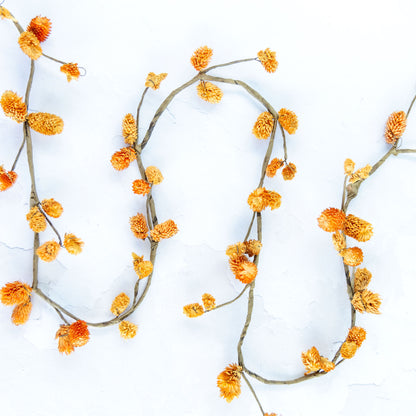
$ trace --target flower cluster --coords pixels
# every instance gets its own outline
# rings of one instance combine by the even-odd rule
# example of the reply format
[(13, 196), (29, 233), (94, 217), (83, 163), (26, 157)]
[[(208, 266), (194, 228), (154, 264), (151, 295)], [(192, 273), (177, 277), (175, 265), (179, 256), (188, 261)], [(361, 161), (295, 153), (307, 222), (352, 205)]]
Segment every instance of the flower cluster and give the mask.
[(202, 295), (202, 302), (203, 306), (198, 303), (188, 304), (183, 307), (183, 312), (186, 316), (190, 318), (194, 318), (203, 315), (207, 311), (212, 310), (216, 308), (216, 299), (210, 294), (206, 293)]
[(302, 353), (301, 358), (306, 370), (305, 375), (313, 373), (322, 370), (328, 372), (335, 368), (335, 364), (319, 354), (318, 349), (314, 346), (307, 351)]
[(16, 325), (21, 325), (27, 322), (29, 318), (31, 311), (32, 307), (31, 296), (32, 288), (28, 285), (19, 281), (15, 281), (7, 284), (1, 288), (0, 293), (0, 301), (5, 305), (11, 306), (16, 305), (12, 313), (12, 322)]
[(82, 320), (78, 320), (70, 325), (66, 324), (61, 326), (56, 333), (55, 337), (58, 341), (58, 349), (60, 353), (64, 353), (68, 355), (73, 352), (75, 347), (80, 347), (85, 345), (89, 341), (90, 335), (87, 323)]
[(340, 350), (341, 356), (345, 359), (351, 359), (355, 354), (357, 350), (362, 344), (366, 337), (366, 331), (362, 328), (354, 326), (350, 329), (346, 339), (342, 345)]
[(279, 208), (281, 204), (281, 196), (277, 192), (268, 190), (263, 187), (254, 190), (249, 196), (247, 201), (251, 209), (255, 212), (260, 212), (269, 206), (272, 210)]
[(220, 373), (217, 378), (217, 385), (220, 390), (220, 396), (224, 398), (227, 402), (231, 402), (235, 398), (239, 396), (241, 392), (241, 381), (242, 367), (236, 364), (231, 364), (225, 368), (225, 370)]

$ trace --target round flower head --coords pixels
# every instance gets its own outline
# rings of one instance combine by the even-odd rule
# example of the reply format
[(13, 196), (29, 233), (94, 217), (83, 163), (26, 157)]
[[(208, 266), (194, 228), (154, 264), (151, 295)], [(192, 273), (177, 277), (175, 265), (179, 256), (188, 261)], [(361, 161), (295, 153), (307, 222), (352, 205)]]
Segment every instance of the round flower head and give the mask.
[(204, 310), (202, 306), (198, 303), (193, 303), (195, 304), (189, 304), (184, 306), (183, 308), (183, 312), (186, 316), (190, 318), (194, 318), (200, 316), (204, 313)]
[(148, 229), (147, 225), (146, 220), (143, 214), (139, 213), (138, 214), (130, 218), (130, 226), (131, 230), (135, 236), (136, 237), (143, 240), (147, 237), (148, 233)]
[(247, 255), (250, 257), (257, 255), (259, 255), (262, 247), (262, 243), (260, 241), (256, 240), (249, 240), (244, 243), (245, 245)]
[(284, 161), (281, 159), (274, 158), (269, 164), (267, 167), (266, 171), (266, 175), (269, 177), (274, 177), (276, 174), (277, 170), (284, 166)]
[(373, 234), (373, 230), (372, 225), (368, 222), (357, 217), (351, 214), (349, 214), (346, 218), (344, 225), (344, 233), (348, 236), (353, 238), (360, 242), (364, 242), (369, 240)]
[(36, 254), (38, 255), (40, 259), (46, 262), (50, 262), (54, 260), (57, 256), (59, 252), (60, 248), (60, 244), (55, 241), (48, 241), (42, 245), (36, 250)]
[(218, 103), (222, 100), (223, 93), (221, 89), (215, 85), (209, 82), (205, 81), (200, 81), (200, 82), (197, 86), (197, 93), (200, 98), (210, 103)]
[(130, 163), (136, 159), (136, 154), (135, 150), (131, 147), (124, 147), (112, 155), (111, 162), (112, 166), (117, 170), (123, 170), (127, 168), (130, 164)]
[(46, 219), (37, 206), (35, 206), (31, 208), (29, 212), (26, 216), (26, 218), (29, 224), (29, 226), (32, 230), (33, 231), (37, 233), (44, 231), (46, 229), (47, 225)]
[(394, 144), (403, 134), (406, 128), (407, 121), (405, 111), (401, 111), (399, 112), (395, 112), (390, 115), (387, 121), (385, 131), (385, 139), (388, 144)]
[(37, 60), (42, 54), (42, 49), (39, 41), (35, 34), (31, 32), (27, 31), (20, 34), (18, 41), (19, 45), (21, 49), (29, 58), (33, 60)]
[(78, 255), (82, 250), (84, 243), (81, 239), (77, 238), (74, 234), (68, 233), (64, 235), (64, 240), (63, 244), (68, 253), (72, 254), (73, 255)]
[(128, 321), (121, 321), (119, 325), (119, 329), (121, 337), (125, 339), (131, 339), (135, 337), (136, 336), (138, 327), (134, 324)]
[(357, 247), (351, 247), (353, 248), (348, 248), (344, 250), (340, 253), (343, 258), (344, 264), (348, 265), (349, 266), (356, 266), (360, 265), (363, 261), (363, 253), (361, 249)]
[(171, 237), (175, 235), (178, 231), (178, 227), (177, 226), (173, 220), (168, 220), (164, 222), (155, 226), (154, 229), (150, 231), (150, 233), (152, 240), (158, 242), (162, 240), (162, 239), (166, 239)]
[(7, 172), (3, 167), (4, 166), (0, 166), (0, 191), (4, 191), (10, 188), (15, 182), (17, 178), (17, 176), (16, 172), (12, 171)]
[(355, 167), (355, 163), (350, 159), (346, 159), (344, 163), (344, 171), (345, 175), (351, 175), (353, 172)]
[(243, 256), (235, 256), (230, 258), (229, 263), (231, 270), (236, 278), (245, 284), (249, 284), (254, 280), (257, 275), (258, 271), (257, 267), (255, 263), (249, 261), (249, 260), (246, 256), (242, 255)]
[(271, 208), (271, 210), (273, 210), (279, 208), (281, 205), (281, 195), (274, 191), (266, 190), (266, 196), (267, 206)]
[(153, 166), (148, 166), (145, 171), (146, 177), (149, 183), (153, 184), (154, 185), (160, 184), (163, 180), (163, 176), (161, 172), (157, 167)]
[(318, 371), (321, 367), (321, 358), (319, 353), (317, 349), (314, 346), (306, 352), (303, 352), (301, 356), (302, 357), (302, 361), (304, 365), (306, 370), (305, 375)]
[(366, 331), (362, 328), (354, 326), (354, 327), (350, 329), (346, 340), (348, 342), (353, 342), (359, 347), (361, 346), (366, 337)]
[(45, 199), (41, 202), (42, 208), (48, 216), (55, 218), (59, 218), (63, 212), (63, 208), (61, 204), (52, 198), (48, 199)]
[(227, 366), (224, 371), (219, 374), (217, 378), (217, 385), (220, 390), (220, 396), (224, 398), (227, 402), (231, 402), (235, 398), (239, 396), (241, 392), (241, 380), (242, 367), (236, 364), (232, 364)]
[(341, 356), (345, 359), (351, 359), (355, 354), (358, 348), (357, 344), (354, 342), (345, 341), (342, 345), (340, 350)]
[(365, 289), (366, 289), (369, 284), (371, 280), (372, 276), (371, 272), (369, 271), (365, 268), (357, 268), (355, 273), (354, 284), (354, 292), (361, 291)]
[(191, 63), (196, 70), (200, 71), (204, 69), (208, 66), (209, 63), (213, 54), (213, 50), (207, 46), (203, 46), (203, 47), (198, 48), (194, 53), (191, 58)]
[(205, 310), (210, 310), (214, 309), (216, 305), (216, 301), (214, 297), (211, 295), (207, 293), (206, 293), (202, 295), (202, 300)]
[(145, 82), (145, 86), (151, 88), (155, 90), (159, 89), (161, 82), (166, 78), (168, 74), (166, 73), (156, 74), (152, 72), (150, 72), (147, 77), (146, 81)]
[(272, 73), (276, 71), (278, 64), (278, 63), (276, 59), (276, 52), (272, 52), (269, 48), (267, 48), (263, 51), (259, 51), (257, 55), (258, 58), (263, 66), (267, 72)]
[(330, 232), (334, 232), (342, 229), (345, 221), (345, 217), (346, 217), (344, 212), (336, 208), (326, 208), (321, 214), (318, 218), (318, 223), (319, 227), (325, 231)]
[(77, 63), (66, 63), (68, 64), (64, 64), (60, 67), (60, 71), (67, 75), (67, 81), (69, 82), (72, 80), (77, 80), (80, 76), (80, 71)]
[(32, 291), (32, 288), (26, 284), (18, 281), (7, 283), (7, 284), (1, 288), (0, 293), (0, 301), (5, 305), (15, 305), (24, 304), (30, 301), (30, 295)]
[(284, 180), (291, 180), (294, 178), (297, 171), (295, 164), (291, 163), (287, 164), (282, 170), (282, 176)]
[(365, 290), (355, 293), (353, 298), (351, 302), (353, 306), (358, 312), (362, 313), (364, 312), (376, 314), (380, 314), (379, 308), (381, 304), (381, 300), (379, 295), (370, 291), (365, 289)]
[(262, 113), (258, 116), (258, 117), (254, 125), (252, 132), (258, 139), (267, 139), (271, 134), (273, 130), (274, 124), (274, 119), (272, 115), (272, 114), (267, 111)]
[(280, 109), (278, 113), (279, 117), (278, 120), (281, 126), (290, 134), (294, 134), (296, 131), (298, 127), (298, 120), (296, 115), (293, 111), (283, 108), (281, 109)]
[(39, 41), (40, 42), (41, 42), (45, 41), (48, 37), (50, 33), (52, 24), (50, 20), (46, 17), (38, 16), (34, 18), (33, 18), (27, 28), (27, 31), (33, 33)]
[(126, 310), (130, 302), (130, 298), (123, 292), (116, 296), (112, 303), (110, 311), (116, 316), (120, 315), (120, 314)]
[(132, 252), (133, 260), (133, 266), (137, 275), (139, 276), (139, 280), (149, 276), (152, 273), (153, 269), (153, 264), (149, 261), (145, 261), (143, 260), (143, 256), (138, 256), (137, 254), (133, 253)]
[(132, 185), (133, 192), (136, 194), (145, 196), (146, 195), (150, 192), (151, 188), (150, 184), (147, 181), (140, 179), (136, 180), (135, 180)]
[(258, 188), (253, 191), (249, 196), (247, 201), (251, 209), (255, 212), (260, 212), (265, 209), (268, 205), (268, 197), (266, 189), (263, 186), (262, 188)]
[(79, 347), (83, 346), (89, 341), (89, 337), (90, 333), (89, 334), (88, 326), (85, 321), (81, 320), (78, 320), (70, 325), (68, 331), (69, 338), (71, 342), (74, 347)]
[(12, 91), (8, 90), (1, 95), (0, 103), (5, 115), (10, 118), (19, 123), (24, 122), (27, 116), (27, 108), (25, 103), (24, 103), (22, 98)]
[(25, 303), (19, 304), (15, 307), (12, 313), (11, 319), (13, 324), (16, 325), (20, 325), (25, 324), (28, 320), (29, 319), (32, 308), (32, 303), (30, 300)]
[(39, 133), (46, 135), (54, 135), (62, 133), (64, 125), (63, 120), (59, 116), (49, 113), (40, 112), (36, 113), (32, 113), (28, 115), (28, 119), (29, 125), (32, 129)]
[(69, 331), (70, 325), (61, 325), (57, 332), (56, 331), (55, 339), (58, 339), (58, 349), (60, 353), (64, 353), (68, 355), (74, 351), (74, 346), (71, 341), (69, 335)]
[(131, 113), (129, 113), (125, 115), (125, 116), (122, 123), (122, 134), (124, 138), (126, 144), (133, 146), (137, 139), (137, 128), (136, 121)]
[(228, 246), (226, 250), (226, 255), (230, 257), (240, 256), (246, 253), (246, 244), (244, 243), (238, 242), (238, 243), (231, 245)]

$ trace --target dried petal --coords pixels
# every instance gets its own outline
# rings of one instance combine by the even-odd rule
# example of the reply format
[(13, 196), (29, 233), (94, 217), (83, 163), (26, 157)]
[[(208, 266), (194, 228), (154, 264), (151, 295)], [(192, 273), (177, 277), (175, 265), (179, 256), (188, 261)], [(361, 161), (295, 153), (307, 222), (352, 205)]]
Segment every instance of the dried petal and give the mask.
[(57, 332), (56, 331), (55, 339), (58, 339), (58, 349), (60, 353), (64, 353), (68, 355), (74, 351), (74, 346), (71, 341), (69, 335), (69, 331), (70, 325), (61, 325)]
[(303, 352), (301, 357), (306, 370), (305, 375), (318, 371), (321, 367), (321, 358), (318, 351), (314, 345), (313, 347), (306, 352)]
[(15, 92), (8, 90), (1, 95), (0, 103), (5, 115), (10, 118), (19, 123), (24, 122), (27, 116), (27, 107), (22, 98), (18, 96)]
[(145, 84), (146, 87), (149, 87), (155, 90), (159, 89), (160, 85), (161, 82), (166, 78), (168, 74), (166, 73), (156, 74), (152, 72), (150, 72), (147, 77)]
[(253, 127), (252, 133), (259, 139), (267, 139), (271, 134), (273, 130), (274, 123), (274, 119), (272, 115), (272, 114), (267, 111), (262, 113), (258, 116), (258, 117)]
[(203, 46), (203, 47), (198, 48), (194, 53), (191, 58), (191, 63), (197, 71), (201, 71), (207, 67), (210, 61), (213, 54), (213, 50), (207, 46)]
[(0, 18), (3, 19), (12, 19), (13, 21), (13, 18), (10, 12), (4, 7), (0, 6)]
[(177, 226), (173, 220), (168, 220), (164, 222), (155, 226), (154, 229), (150, 231), (150, 233), (152, 240), (158, 242), (162, 240), (162, 239), (166, 239), (171, 237), (175, 235), (178, 231), (178, 227)]
[(204, 313), (204, 310), (202, 306), (198, 303), (193, 303), (195, 304), (189, 304), (184, 306), (183, 308), (183, 312), (186, 316), (190, 318), (194, 318), (200, 316)]
[(350, 159), (347, 158), (344, 163), (344, 171), (345, 175), (351, 175), (353, 172), (355, 167), (355, 163)]
[(14, 184), (17, 179), (18, 174), (17, 176), (16, 172), (12, 171), (8, 171), (8, 172), (2, 167), (4, 166), (0, 166), (0, 191), (4, 191), (8, 189)]
[(224, 398), (227, 402), (231, 402), (235, 398), (239, 396), (241, 392), (241, 382), (240, 380), (242, 371), (242, 367), (236, 364), (232, 364), (227, 366), (224, 371), (219, 374), (217, 378), (217, 385), (220, 390), (220, 396)]
[(67, 75), (67, 81), (69, 82), (72, 80), (78, 80), (80, 76), (80, 71), (77, 63), (66, 63), (68, 64), (64, 64), (60, 67), (60, 71)]
[(352, 183), (354, 183), (360, 180), (363, 180), (369, 177), (369, 175), (372, 169), (372, 166), (368, 165), (366, 165), (366, 166), (358, 170), (350, 176), (349, 182)]
[(279, 117), (278, 120), (280, 124), (283, 128), (285, 130), (290, 134), (294, 134), (296, 131), (298, 127), (298, 119), (296, 115), (293, 111), (283, 108), (281, 109), (280, 109), (278, 113)]
[(216, 301), (214, 297), (211, 295), (207, 293), (206, 293), (202, 295), (202, 300), (205, 310), (210, 310), (214, 309), (216, 305)]
[(205, 81), (200, 81), (200, 82), (197, 86), (197, 93), (200, 98), (210, 103), (218, 103), (222, 100), (223, 93), (221, 89), (215, 85), (209, 82)]
[(59, 116), (49, 113), (39, 112), (37, 113), (32, 113), (28, 115), (28, 122), (30, 127), (37, 132), (46, 135), (53, 135), (62, 133), (64, 125), (63, 120)]
[(320, 366), (321, 364), (321, 369), (326, 372), (332, 371), (335, 367), (335, 364), (326, 358), (321, 356), (320, 358), (321, 360)]
[(271, 51), (269, 48), (266, 48), (263, 52), (262, 50), (258, 52), (257, 56), (263, 66), (267, 72), (272, 73), (276, 71), (278, 64), (277, 60), (276, 59), (276, 52)]

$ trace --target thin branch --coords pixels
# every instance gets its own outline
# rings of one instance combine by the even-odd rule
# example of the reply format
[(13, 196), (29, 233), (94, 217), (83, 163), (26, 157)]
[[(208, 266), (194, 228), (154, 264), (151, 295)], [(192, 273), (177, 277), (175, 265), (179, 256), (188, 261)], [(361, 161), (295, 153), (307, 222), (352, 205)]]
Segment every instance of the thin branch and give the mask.
[[(139, 118), (140, 112), (144, 98), (149, 88), (150, 87), (146, 87), (143, 92), (139, 103), (137, 108), (136, 115), (136, 130), (137, 138), (140, 136), (139, 135)], [(138, 140), (138, 139), (137, 139), (136, 143), (137, 145)]]
[(249, 284), (246, 284), (241, 292), (236, 297), (229, 301), (219, 305), (211, 309), (205, 311), (204, 313), (206, 313), (220, 308), (231, 304), (237, 300), (242, 296), (249, 286)]
[(261, 404), (254, 390), (254, 389), (249, 381), (243, 371), (242, 376), (248, 386), (254, 397), (258, 405), (263, 416), (265, 414)]
[(23, 138), (23, 139), (16, 156), (12, 166), (10, 170), (13, 171), (14, 171), (15, 168), (20, 156), (25, 144), (26, 140), (25, 134)]
[(346, 194), (346, 189), (347, 185), (348, 175), (345, 175), (343, 186), (342, 199), (341, 206), (341, 210), (344, 211), (345, 198)]
[(218, 68), (232, 65), (245, 62), (254, 61), (257, 59), (255, 58), (245, 58), (247, 59), (242, 59), (233, 61), (226, 63), (212, 66), (200, 72), (203, 73), (207, 73), (207, 72)]
[(411, 111), (414, 103), (416, 99), (416, 94), (412, 100), (407, 112), (406, 117), (407, 118), (408, 118)]
[(61, 60), (54, 58), (44, 53), (41, 54), (46, 58), (55, 62), (63, 64), (67, 64), (68, 63)]
[(244, 242), (247, 241), (250, 235), (254, 221), (256, 214), (257, 213), (253, 212), (252, 217), (250, 224), (248, 228), (248, 230), (244, 238)]
[(395, 155), (402, 153), (416, 153), (416, 149), (397, 149), (392, 153)]
[(42, 206), (40, 202), (39, 202), (36, 204), (39, 210), (45, 218), (49, 225), (50, 225), (54, 232), (57, 236), (59, 241), (59, 244), (62, 248), (63, 246), (61, 237), (59, 233), (46, 213), (43, 211)]

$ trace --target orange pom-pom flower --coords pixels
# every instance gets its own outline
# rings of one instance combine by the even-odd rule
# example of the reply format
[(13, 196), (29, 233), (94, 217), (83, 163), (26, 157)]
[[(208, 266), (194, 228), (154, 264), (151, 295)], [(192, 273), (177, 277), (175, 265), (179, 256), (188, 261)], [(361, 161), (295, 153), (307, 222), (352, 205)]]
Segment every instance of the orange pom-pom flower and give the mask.
[(296, 115), (293, 111), (283, 108), (281, 109), (280, 109), (278, 113), (279, 117), (278, 120), (281, 126), (290, 134), (294, 134), (296, 131), (298, 127), (298, 120)]
[(267, 111), (260, 114), (255, 123), (252, 131), (255, 136), (259, 139), (267, 139), (271, 134), (273, 129), (274, 123), (274, 119), (272, 115), (272, 114)]
[(162, 240), (162, 239), (166, 239), (171, 237), (175, 235), (178, 231), (178, 228), (176, 224), (173, 220), (168, 220), (164, 222), (155, 226), (153, 230), (150, 231), (150, 233), (152, 240), (158, 242)]
[(66, 63), (68, 64), (64, 64), (60, 67), (60, 71), (64, 73), (67, 77), (67, 81), (69, 82), (72, 80), (77, 80), (80, 76), (80, 71), (77, 63)]
[(112, 155), (111, 162), (112, 166), (117, 170), (123, 170), (127, 168), (130, 164), (130, 163), (136, 159), (136, 154), (135, 150), (131, 147), (124, 147)]
[(30, 301), (30, 296), (33, 289), (28, 285), (19, 281), (15, 281), (7, 284), (1, 288), (0, 293), (0, 301), (5, 305), (15, 305), (24, 304)]
[(208, 66), (209, 63), (213, 54), (213, 50), (207, 46), (203, 46), (203, 47), (198, 48), (194, 53), (191, 58), (191, 63), (196, 70), (200, 71), (204, 69)]
[(399, 112), (395, 112), (390, 115), (387, 121), (385, 131), (385, 139), (388, 144), (394, 144), (403, 134), (406, 128), (407, 121), (406, 114), (403, 110)]
[(30, 127), (37, 132), (46, 135), (54, 135), (62, 133), (64, 125), (63, 120), (58, 116), (53, 114), (41, 112), (33, 113), (28, 115), (28, 122)]
[(4, 191), (8, 189), (14, 184), (17, 179), (17, 175), (16, 172), (12, 171), (7, 171), (2, 167), (4, 166), (0, 166), (0, 191)]
[(46, 17), (38, 16), (34, 18), (33, 18), (27, 28), (27, 31), (33, 33), (39, 41), (40, 42), (44, 42), (48, 37), (51, 31), (52, 24), (50, 20)]
[(220, 396), (224, 398), (227, 402), (231, 402), (235, 398), (239, 396), (241, 392), (241, 380), (242, 367), (236, 364), (232, 364), (227, 366), (224, 371), (219, 374), (217, 378), (217, 385), (220, 390)]
[(346, 216), (344, 212), (339, 209), (335, 208), (326, 208), (321, 214), (318, 218), (318, 223), (319, 227), (325, 231), (330, 232), (334, 232), (342, 229), (344, 225)]
[(271, 73), (275, 72), (278, 66), (278, 63), (276, 59), (276, 52), (271, 51), (269, 48), (265, 48), (267, 49), (258, 52), (257, 56), (263, 66), (267, 72)]
[(27, 116), (27, 108), (25, 103), (24, 103), (22, 98), (18, 96), (15, 92), (8, 90), (1, 95), (0, 103), (5, 115), (10, 118), (19, 123), (24, 122)]
[(18, 42), (21, 49), (29, 58), (33, 60), (37, 60), (42, 54), (42, 49), (39, 41), (35, 34), (29, 31), (21, 33), (18, 39)]

